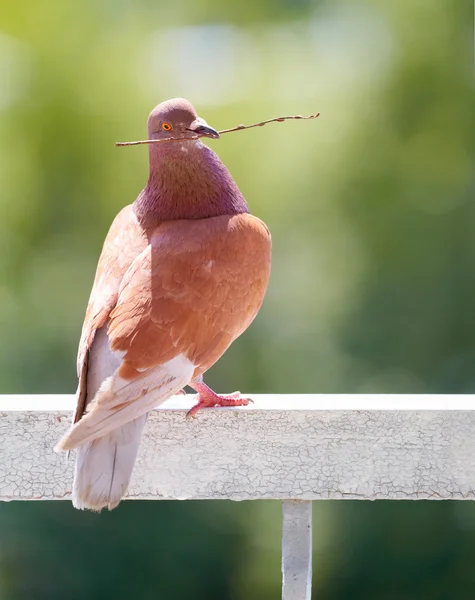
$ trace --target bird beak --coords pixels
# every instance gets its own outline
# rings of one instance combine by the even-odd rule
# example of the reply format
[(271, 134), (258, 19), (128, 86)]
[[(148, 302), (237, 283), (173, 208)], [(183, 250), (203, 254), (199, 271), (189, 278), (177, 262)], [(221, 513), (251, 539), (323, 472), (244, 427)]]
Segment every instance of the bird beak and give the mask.
[(189, 130), (193, 132), (202, 136), (217, 139), (220, 137), (219, 133), (213, 128), (208, 125), (205, 120), (201, 118), (197, 118), (190, 126)]

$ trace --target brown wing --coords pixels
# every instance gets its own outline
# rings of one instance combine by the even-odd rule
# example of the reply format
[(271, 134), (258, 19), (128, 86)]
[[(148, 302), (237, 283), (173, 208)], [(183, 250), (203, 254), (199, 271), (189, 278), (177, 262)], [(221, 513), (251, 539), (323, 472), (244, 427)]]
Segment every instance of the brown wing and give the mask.
[(79, 381), (77, 405), (73, 423), (77, 422), (84, 412), (86, 401), (88, 356), (96, 331), (102, 327), (107, 321), (110, 313), (116, 303), (121, 283), (125, 273), (135, 259), (148, 244), (145, 234), (136, 219), (130, 204), (122, 210), (115, 218), (106, 237), (98, 264), (94, 282), (87, 308), (78, 350), (77, 367)]
[(134, 379), (141, 371), (162, 364), (180, 354), (185, 355), (195, 366), (194, 378), (205, 371), (223, 354), (226, 349), (251, 323), (262, 304), (270, 273), (271, 248), (270, 235), (265, 225), (258, 219), (248, 214), (241, 214), (194, 221), (179, 221), (163, 223), (152, 234), (151, 243), (133, 263), (123, 280), (116, 307), (111, 312), (108, 333), (112, 349), (126, 352), (120, 376)]

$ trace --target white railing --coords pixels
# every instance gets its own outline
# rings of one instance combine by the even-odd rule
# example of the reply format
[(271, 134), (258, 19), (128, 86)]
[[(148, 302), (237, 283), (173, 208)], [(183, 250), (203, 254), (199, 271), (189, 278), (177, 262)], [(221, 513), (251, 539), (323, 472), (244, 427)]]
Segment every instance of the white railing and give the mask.
[[(132, 499), (225, 499), (234, 500), (283, 499), (282, 567), (284, 600), (309, 600), (311, 596), (311, 501), (326, 499), (475, 499), (475, 396), (325, 395), (253, 396), (255, 404), (245, 408), (205, 409), (193, 420), (184, 419), (185, 412), (193, 403), (192, 397), (175, 397), (151, 414), (142, 441), (128, 496)], [(74, 402), (73, 396), (0, 396), (0, 501), (69, 499), (73, 473), (73, 461), (53, 452), (54, 445), (69, 425)]]

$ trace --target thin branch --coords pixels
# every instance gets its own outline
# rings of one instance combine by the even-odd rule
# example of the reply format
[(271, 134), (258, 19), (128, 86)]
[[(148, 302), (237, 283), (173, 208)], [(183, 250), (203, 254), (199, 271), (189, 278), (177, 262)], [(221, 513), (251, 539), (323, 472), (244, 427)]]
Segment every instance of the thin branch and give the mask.
[(187, 140), (196, 140), (207, 136), (200, 135), (197, 135), (184, 138), (167, 138), (152, 140), (143, 140), (128, 142), (116, 142), (114, 146), (131, 146), (147, 144), (153, 144), (169, 142), (182, 142), (186, 139)]
[(242, 124), (237, 126), (233, 128), (222, 130), (218, 132), (220, 135), (226, 133), (263, 126), (269, 123), (276, 122), (283, 122), (286, 120), (309, 120), (317, 118), (321, 113), (316, 113), (318, 114), (307, 116), (303, 116), (299, 115), (280, 117), (269, 119), (258, 123), (252, 124), (247, 126)]
[[(257, 123), (249, 125), (245, 125), (241, 124), (233, 128), (217, 131), (221, 135), (227, 133), (263, 126), (269, 123), (276, 122), (283, 122), (287, 120), (309, 120), (314, 119), (320, 116), (320, 112), (314, 115), (306, 116), (297, 115), (280, 117), (270, 119)], [(153, 140), (142, 140), (130, 142), (116, 142), (114, 146), (129, 146), (169, 142), (199, 139), (202, 137), (207, 137), (206, 134), (198, 134), (194, 136), (185, 138), (168, 138)]]

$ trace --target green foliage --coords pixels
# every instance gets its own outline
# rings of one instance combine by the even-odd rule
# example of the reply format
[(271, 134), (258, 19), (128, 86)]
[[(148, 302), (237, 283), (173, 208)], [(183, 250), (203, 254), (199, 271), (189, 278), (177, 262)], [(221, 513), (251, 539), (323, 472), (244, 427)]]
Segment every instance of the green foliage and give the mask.
[[(21, 3), (6, 0), (0, 27), (0, 330), (0, 393), (61, 393), (74, 391), (76, 344), (101, 244), (113, 216), (139, 193), (147, 174), (147, 148), (114, 148), (114, 141), (143, 138), (147, 113), (158, 102), (173, 96), (187, 96), (212, 126), (223, 128), (285, 114), (322, 112), (315, 122), (293, 122), (232, 134), (211, 143), (229, 167), (256, 214), (265, 220), (273, 233), (274, 265), (268, 297), (256, 322), (209, 373), (208, 383), (221, 390), (239, 389), (251, 392), (475, 392), (475, 321), (473, 317), (475, 238), (470, 231), (475, 219), (475, 126), (471, 3), (442, 0), (383, 2), (376, 0), (219, 2), (215, 0), (49, 2)], [(116, 512), (99, 516), (76, 512), (66, 503), (14, 503), (0, 507), (0, 598), (7, 600), (54, 598), (143, 598), (263, 600), (279, 597), (279, 503), (133, 503), (123, 503)], [(315, 597), (331, 600), (474, 598), (475, 518), (470, 504), (393, 502), (369, 503), (338, 502), (316, 504)]]

